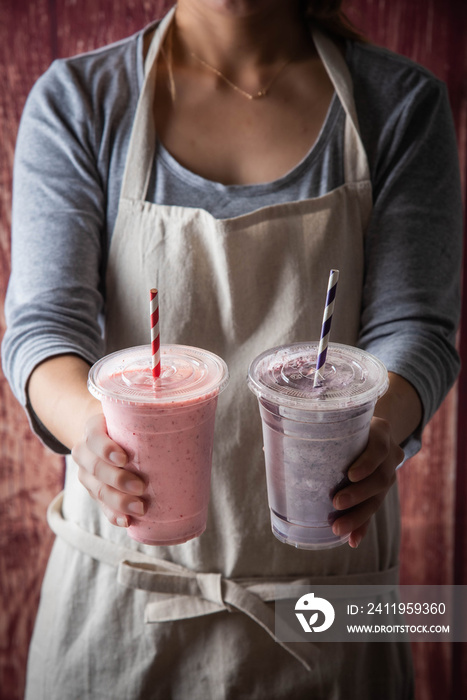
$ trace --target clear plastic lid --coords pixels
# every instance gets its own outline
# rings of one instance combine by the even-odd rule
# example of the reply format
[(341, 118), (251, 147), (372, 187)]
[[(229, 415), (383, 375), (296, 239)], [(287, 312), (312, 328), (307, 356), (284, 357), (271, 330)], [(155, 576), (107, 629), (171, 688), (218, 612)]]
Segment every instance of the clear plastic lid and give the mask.
[(260, 355), (251, 363), (248, 374), (248, 386), (259, 397), (277, 404), (295, 408), (313, 410), (333, 410), (352, 407), (375, 401), (387, 391), (388, 383), (387, 369), (380, 360), (364, 351), (350, 346), (334, 343), (329, 343), (325, 365), (321, 368), (319, 384), (314, 388), (314, 383), (319, 343), (299, 343), (270, 349)]
[(216, 355), (208, 351), (188, 346), (176, 345), (161, 345), (161, 376), (155, 380), (152, 376), (151, 363), (151, 345), (145, 345), (120, 350), (104, 357), (94, 364), (89, 373), (88, 388), (92, 395), (100, 400), (105, 399), (127, 404), (163, 404), (206, 399), (223, 390), (228, 382), (228, 371), (226, 363)]

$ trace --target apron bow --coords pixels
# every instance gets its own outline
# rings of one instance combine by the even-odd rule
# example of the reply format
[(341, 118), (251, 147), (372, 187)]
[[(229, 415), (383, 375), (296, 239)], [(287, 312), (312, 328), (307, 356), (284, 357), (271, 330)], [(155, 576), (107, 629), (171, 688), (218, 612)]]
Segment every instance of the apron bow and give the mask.
[[(196, 617), (224, 611), (244, 613), (259, 625), (282, 647), (310, 671), (316, 662), (320, 651), (313, 643), (307, 643), (291, 645), (278, 639), (275, 634), (275, 616), (272, 607), (267, 605), (265, 601), (273, 601), (279, 597), (289, 598), (294, 596), (294, 585), (262, 581), (251, 586), (240, 584), (217, 573), (198, 573), (171, 562), (155, 558), (138, 551), (127, 548), (86, 531), (76, 523), (65, 519), (62, 512), (63, 491), (50, 504), (47, 515), (49, 525), (55, 534), (83, 553), (116, 568), (118, 582), (126, 587), (158, 594), (157, 600), (149, 600), (145, 609), (145, 622), (152, 623)], [(301, 582), (294, 581), (295, 586)]]

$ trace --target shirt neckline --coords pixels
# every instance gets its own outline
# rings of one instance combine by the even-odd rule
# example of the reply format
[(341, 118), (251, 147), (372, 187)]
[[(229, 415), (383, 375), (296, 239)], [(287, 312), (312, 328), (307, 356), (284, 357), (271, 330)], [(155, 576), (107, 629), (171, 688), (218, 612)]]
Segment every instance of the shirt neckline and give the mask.
[(237, 196), (248, 193), (248, 195), (262, 195), (269, 194), (293, 184), (301, 178), (304, 170), (310, 168), (319, 157), (329, 140), (342, 109), (337, 94), (334, 92), (324, 121), (320, 132), (316, 140), (304, 157), (290, 170), (278, 178), (271, 181), (241, 185), (226, 185), (203, 177), (180, 164), (166, 148), (156, 134), (156, 158), (177, 177), (190, 186), (205, 191), (210, 188), (216, 191)]

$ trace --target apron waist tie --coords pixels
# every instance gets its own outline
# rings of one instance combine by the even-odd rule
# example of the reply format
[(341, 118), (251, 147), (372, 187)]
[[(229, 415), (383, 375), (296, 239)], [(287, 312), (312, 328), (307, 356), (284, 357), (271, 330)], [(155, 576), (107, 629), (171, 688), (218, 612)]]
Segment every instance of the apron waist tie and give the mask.
[(297, 587), (311, 585), (343, 585), (354, 584), (376, 585), (381, 584), (398, 586), (398, 566), (380, 572), (312, 577), (280, 579), (274, 581), (267, 579), (228, 579), (217, 573), (198, 573), (172, 562), (156, 558), (105, 539), (86, 531), (76, 523), (65, 519), (62, 512), (63, 491), (54, 498), (47, 511), (48, 524), (56, 535), (86, 555), (116, 568), (118, 582), (127, 587), (159, 594), (158, 600), (148, 602), (145, 611), (145, 622), (149, 623), (173, 621), (206, 615), (222, 611), (241, 612), (256, 622), (280, 645), (310, 671), (318, 660), (319, 650), (313, 643), (292, 644), (280, 641), (275, 634), (275, 616), (273, 611), (266, 603), (275, 600), (297, 598), (303, 593)]

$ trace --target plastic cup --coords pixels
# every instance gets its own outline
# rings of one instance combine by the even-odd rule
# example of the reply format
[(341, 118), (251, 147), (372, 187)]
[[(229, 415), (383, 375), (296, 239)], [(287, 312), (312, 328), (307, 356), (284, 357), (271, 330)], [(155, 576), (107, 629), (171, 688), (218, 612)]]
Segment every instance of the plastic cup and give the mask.
[(201, 349), (181, 345), (161, 346), (161, 376), (156, 380), (152, 377), (151, 362), (151, 345), (130, 348), (115, 352), (99, 360), (90, 370), (88, 384), (89, 391), (101, 401), (109, 436), (125, 450), (130, 460), (126, 468), (141, 476), (147, 484), (146, 494), (147, 508), (144, 516), (132, 518), (127, 533), (137, 541), (152, 545), (170, 545), (182, 543), (201, 534), (205, 531), (209, 498), (215, 416), (218, 397), (228, 382), (228, 370), (224, 361), (212, 353)]
[(335, 547), (349, 540), (349, 535), (337, 537), (332, 531), (332, 524), (344, 511), (336, 511), (331, 504), (335, 493), (348, 484), (347, 469), (366, 446), (372, 417), (377, 399), (387, 390), (388, 378), (386, 369), (382, 362), (363, 350), (335, 343), (329, 343), (326, 365), (321, 370), (322, 380), (317, 387), (313, 387), (318, 347), (318, 343), (299, 343), (266, 350), (251, 363), (248, 374), (248, 387), (258, 396), (263, 432), (268, 499), (270, 508), (273, 534), (282, 542), (304, 549), (321, 549)]

